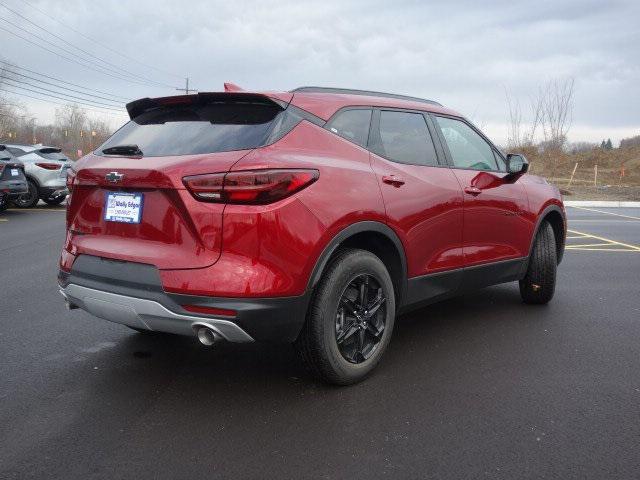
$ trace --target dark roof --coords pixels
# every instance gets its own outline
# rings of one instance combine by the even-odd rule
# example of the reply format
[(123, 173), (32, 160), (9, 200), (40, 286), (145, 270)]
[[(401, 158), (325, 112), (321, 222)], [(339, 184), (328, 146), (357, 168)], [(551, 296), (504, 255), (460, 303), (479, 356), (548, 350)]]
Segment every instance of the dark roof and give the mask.
[(435, 101), (416, 97), (390, 93), (342, 88), (321, 87), (313, 86), (306, 86), (304, 87), (299, 87), (290, 91), (293, 93), (318, 93), (339, 94), (358, 95), (378, 97), (406, 100), (429, 104), (440, 106), (443, 106), (441, 104)]

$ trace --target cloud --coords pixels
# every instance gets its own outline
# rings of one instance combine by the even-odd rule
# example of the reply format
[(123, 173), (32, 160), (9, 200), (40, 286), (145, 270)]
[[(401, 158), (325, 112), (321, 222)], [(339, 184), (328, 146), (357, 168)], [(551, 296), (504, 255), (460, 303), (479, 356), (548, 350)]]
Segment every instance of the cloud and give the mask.
[[(507, 130), (499, 128), (507, 119), (505, 89), (525, 106), (540, 84), (554, 77), (575, 77), (576, 83), (574, 122), (579, 125), (571, 139), (596, 141), (610, 127), (612, 135), (640, 130), (640, 29), (635, 25), (640, 15), (640, 2), (562, 1), (557, 2), (469, 1), (299, 1), (223, 2), (204, 0), (177, 2), (142, 0), (128, 2), (105, 0), (98, 2), (42, 0), (35, 5), (51, 15), (123, 53), (175, 75), (165, 75), (119, 57), (52, 22), (24, 4), (13, 1), (12, 7), (73, 43), (139, 74), (181, 87), (185, 75), (200, 90), (220, 90), (224, 81), (231, 81), (249, 89), (285, 90), (304, 85), (338, 86), (396, 92), (436, 99), (481, 123), (494, 126), (490, 132), (498, 142), (503, 142)], [(132, 97), (167, 95), (177, 93), (169, 88), (149, 88), (118, 81), (64, 61), (0, 32), (5, 55), (19, 64), (42, 71), (53, 72), (77, 82)], [(11, 14), (0, 10), (0, 17), (11, 18)]]

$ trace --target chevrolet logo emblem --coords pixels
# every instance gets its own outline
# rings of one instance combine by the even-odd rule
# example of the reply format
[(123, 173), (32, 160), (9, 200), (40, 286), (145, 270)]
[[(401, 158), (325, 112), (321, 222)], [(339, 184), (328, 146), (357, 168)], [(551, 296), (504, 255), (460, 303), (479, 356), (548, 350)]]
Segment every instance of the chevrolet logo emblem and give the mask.
[(116, 171), (114, 172), (109, 172), (109, 173), (105, 175), (105, 179), (109, 182), (111, 183), (115, 183), (119, 182), (123, 179), (124, 175)]

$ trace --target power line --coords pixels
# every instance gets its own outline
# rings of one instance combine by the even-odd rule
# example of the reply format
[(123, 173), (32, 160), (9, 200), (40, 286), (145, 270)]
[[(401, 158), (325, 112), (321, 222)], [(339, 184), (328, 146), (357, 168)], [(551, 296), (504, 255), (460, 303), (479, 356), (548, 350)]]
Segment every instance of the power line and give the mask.
[[(81, 95), (88, 96), (105, 100), (118, 104), (122, 104), (122, 101), (111, 98), (99, 96), (94, 94), (88, 93), (55, 84), (55, 83), (45, 81), (34, 77), (10, 70), (9, 68), (4, 67), (4, 71), (8, 72), (13, 75), (17, 75), (37, 82), (52, 86), (57, 88), (81, 94)], [(1, 74), (3, 70), (0, 66), (0, 78), (3, 78)], [(7, 78), (11, 79), (11, 77), (3, 77)]]
[[(0, 5), (25, 21), (48, 34), (56, 38), (66, 44), (90, 57), (108, 65), (111, 67), (124, 72), (124, 74), (140, 80), (152, 83), (161, 86), (169, 88), (175, 88), (175, 87), (145, 77), (131, 72), (105, 60), (69, 42), (62, 37), (54, 33), (35, 23), (28, 18), (16, 11), (12, 9), (2, 2), (0, 2)], [(53, 45), (62, 50), (62, 48), (53, 44)], [(72, 52), (67, 52), (72, 54)]]
[(54, 98), (65, 101), (73, 103), (77, 103), (82, 104), (86, 106), (108, 110), (117, 111), (121, 111), (120, 109), (91, 104), (84, 102), (89, 102), (87, 99), (83, 102), (79, 102), (65, 97), (42, 92), (17, 85), (7, 84), (12, 87), (16, 88), (48, 97)]
[(24, 81), (17, 80), (12, 78), (4, 77), (5, 81), (10, 81), (16, 83), (20, 85), (27, 85), (37, 89), (52, 93), (59, 95), (63, 95), (70, 98), (89, 102), (104, 106), (113, 107), (118, 107), (119, 105), (113, 103), (109, 104), (88, 99), (68, 94), (64, 92), (60, 92), (42, 87), (28, 82)]
[(67, 60), (69, 60), (103, 74), (108, 75), (123, 81), (156, 87), (160, 86), (147, 83), (143, 81), (128, 77), (116, 71), (112, 71), (105, 67), (91, 60), (83, 58), (77, 54), (50, 41), (37, 34), (23, 28), (0, 16), (0, 20), (10, 25), (10, 26), (34, 37), (41, 41), (70, 55), (72, 58), (62, 55), (58, 52), (54, 51), (16, 33), (3, 27), (0, 28), (24, 40), (59, 56)]
[(62, 25), (86, 39), (103, 48), (124, 58), (139, 64), (147, 68), (153, 69), (164, 74), (178, 78), (183, 78), (179, 75), (168, 72), (153, 66), (131, 57), (108, 46), (84, 34), (68, 24), (50, 15), (26, 0), (22, 1), (48, 18)]
[(125, 101), (130, 101), (130, 98), (120, 96), (99, 90), (87, 87), (63, 80), (59, 78), (37, 72), (18, 65), (12, 62), (5, 62), (5, 68), (7, 68), (7, 65), (13, 68), (28, 72), (32, 74), (40, 76), (62, 83), (98, 93), (110, 96), (115, 98), (119, 98)]
[(97, 72), (117, 79), (123, 81), (145, 85), (141, 82), (132, 80), (107, 72), (100, 70), (75, 59), (68, 57), (48, 48), (20, 35), (5, 28), (0, 25), (0, 29), (23, 40), (27, 42), (59, 57), (77, 64), (89, 69)]
[[(15, 95), (19, 96), (33, 99), (38, 100), (43, 102), (58, 105), (65, 106), (69, 105), (66, 103), (57, 102), (53, 100), (45, 99), (24, 93), (20, 92), (16, 92), (2, 87), (0, 90)], [(128, 116), (124, 113), (121, 113), (109, 111), (103, 111), (90, 108), (82, 107), (87, 110), (102, 114), (106, 114), (120, 116)]]

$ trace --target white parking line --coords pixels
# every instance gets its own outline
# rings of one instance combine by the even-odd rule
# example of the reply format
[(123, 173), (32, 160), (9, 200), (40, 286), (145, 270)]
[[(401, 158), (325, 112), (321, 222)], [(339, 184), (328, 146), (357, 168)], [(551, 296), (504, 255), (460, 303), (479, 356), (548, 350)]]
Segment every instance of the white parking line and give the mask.
[(610, 212), (595, 209), (583, 207), (575, 206), (569, 206), (569, 208), (573, 208), (583, 210), (600, 213), (620, 217), (636, 220), (640, 220), (640, 217), (638, 217), (627, 215)]

